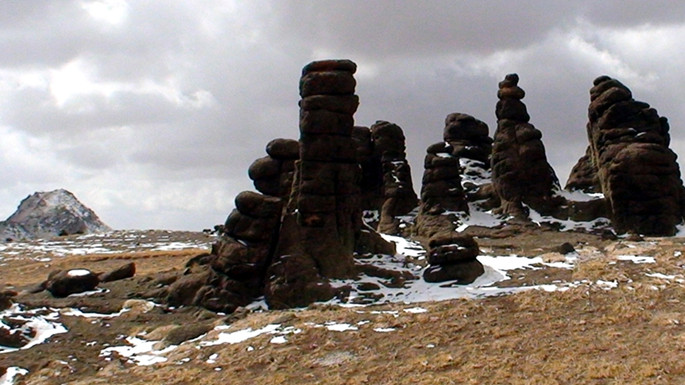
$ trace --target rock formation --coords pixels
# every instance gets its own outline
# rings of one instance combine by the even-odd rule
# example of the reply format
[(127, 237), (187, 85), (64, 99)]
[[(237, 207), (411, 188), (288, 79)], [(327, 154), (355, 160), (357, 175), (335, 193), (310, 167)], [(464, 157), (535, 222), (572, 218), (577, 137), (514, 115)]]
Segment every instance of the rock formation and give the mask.
[(0, 239), (25, 239), (48, 238), (65, 235), (94, 233), (110, 231), (109, 227), (103, 223), (93, 211), (84, 205), (69, 191), (61, 189), (48, 192), (37, 192), (22, 200), (17, 210), (6, 220), (0, 223)]
[(421, 198), (421, 203), (415, 222), (415, 231), (417, 235), (429, 237), (436, 233), (443, 231), (453, 231), (456, 227), (457, 213), (468, 214), (468, 207), (461, 184), (459, 158), (452, 156), (453, 147), (444, 142), (439, 142), (428, 147), (424, 163), (424, 174), (422, 179)]
[(354, 93), (356, 82), (353, 76), (357, 66), (349, 60), (330, 60), (311, 63), (304, 67), (300, 83), (300, 158), (296, 163), (296, 171), (292, 191), (283, 220), (273, 262), (269, 268), (265, 288), (266, 299), (271, 307), (279, 308), (305, 305), (317, 300), (330, 299), (336, 292), (327, 282), (327, 278), (348, 278), (355, 275), (353, 255), (355, 243), (361, 228), (360, 182), (361, 174), (357, 158), (357, 146), (352, 136), (354, 123), (353, 115), (358, 105), (358, 98)]
[(499, 209), (501, 213), (520, 217), (526, 217), (523, 203), (545, 215), (550, 215), (560, 204), (554, 193), (559, 187), (558, 180), (553, 170), (547, 161), (544, 146), (541, 140), (542, 133), (530, 123), (526, 107), (521, 100), (526, 94), (518, 85), (519, 77), (515, 74), (508, 74), (499, 86), (496, 114), (499, 123), (495, 133), (492, 160), (492, 176), (494, 189), (500, 198), (501, 204)]
[[(352, 137), (357, 147), (357, 159), (362, 171), (360, 183), (361, 195), (361, 203), (362, 210), (376, 212), (375, 216), (379, 217), (381, 208), (384, 202), (383, 185), (383, 173), (381, 160), (374, 152), (374, 145), (369, 127), (361, 126), (354, 126), (352, 133)], [(371, 224), (375, 228), (378, 224), (378, 218), (374, 219), (371, 218), (366, 222)]]
[(269, 142), (266, 147), (267, 156), (258, 159), (254, 161), (248, 170), (248, 175), (253, 181), (255, 188), (263, 194), (287, 199), (290, 193), (294, 172), (295, 162), (299, 157), (299, 144), (297, 140), (279, 138)]
[(588, 193), (597, 193), (602, 192), (597, 170), (592, 154), (592, 148), (588, 145), (585, 155), (581, 157), (572, 169), (567, 181), (565, 188), (565, 190), (572, 191), (582, 191)]
[(445, 127), (443, 133), (443, 138), (445, 142), (450, 144), (452, 148), (452, 155), (456, 157), (474, 160), (482, 163), (484, 168), (490, 169), (490, 158), (492, 151), (492, 147), (493, 139), (489, 137), (489, 130), (487, 124), (477, 119), (470, 115), (461, 113), (453, 113), (448, 115), (445, 120)]
[(383, 203), (380, 209), (380, 220), (377, 231), (383, 233), (395, 234), (399, 232), (397, 216), (405, 215), (418, 206), (418, 199), (413, 189), (410, 166), (406, 159), (405, 144), (405, 137), (401, 128), (395, 124), (384, 121), (377, 121), (370, 129), (373, 146), (373, 158), (380, 162), (382, 174), (382, 189)]
[(454, 113), (447, 115), (445, 121), (445, 126), (442, 139), (452, 147), (452, 155), (459, 158), (462, 182), (465, 197), (468, 202), (476, 202), (481, 209), (488, 210), (499, 206), (500, 201), (492, 186), (490, 171), (493, 139), (489, 135), (489, 129), (486, 123), (470, 115), (462, 113)]
[(421, 193), (421, 205), (415, 223), (415, 231), (418, 235), (429, 237), (441, 231), (450, 231), (456, 228), (457, 221), (469, 215), (469, 202), (475, 202), (479, 208), (488, 210), (499, 205), (499, 200), (492, 188), (489, 174), (492, 140), (488, 135), (488, 128), (486, 124), (470, 115), (461, 113), (453, 113), (446, 116), (443, 134), (443, 140), (428, 147), (425, 159)]
[(483, 274), (484, 270), (483, 266), (477, 259), (479, 252), (478, 245), (473, 237), (452, 232), (435, 234), (429, 241), (428, 261), (430, 266), (424, 270), (423, 277), (426, 282), (435, 282), (456, 281), (457, 284), (467, 284), (471, 283), (479, 276)]
[(593, 163), (597, 168), (598, 179), (611, 211), (613, 225), (618, 232), (635, 232), (648, 235), (673, 235), (677, 224), (682, 222), (685, 196), (675, 153), (669, 149), (670, 136), (667, 119), (658, 115), (657, 111), (644, 102), (635, 101), (630, 90), (620, 82), (607, 76), (596, 78), (590, 91), (588, 134), (590, 138), (591, 155)]
[(403, 131), (398, 125), (384, 121), (377, 121), (371, 128), (356, 126), (352, 132), (352, 136), (357, 146), (358, 161), (362, 169), (361, 190), (361, 206), (364, 211), (377, 213), (370, 218), (365, 218), (365, 222), (374, 227), (381, 233), (394, 234), (399, 233), (399, 216), (405, 215), (418, 206), (418, 199), (413, 189), (410, 166), (406, 159), (405, 138)]

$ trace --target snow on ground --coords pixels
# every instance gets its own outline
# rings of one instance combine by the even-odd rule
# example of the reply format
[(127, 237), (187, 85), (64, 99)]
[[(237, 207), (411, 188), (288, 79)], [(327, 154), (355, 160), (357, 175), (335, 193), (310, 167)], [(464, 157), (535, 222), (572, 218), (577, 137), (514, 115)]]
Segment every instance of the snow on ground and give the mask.
[(121, 230), (104, 233), (83, 235), (79, 236), (48, 239), (16, 241), (0, 243), (0, 261), (12, 259), (27, 259), (26, 255), (30, 255), (32, 259), (38, 262), (47, 262), (55, 258), (73, 255), (104, 254), (111, 254), (132, 251), (170, 251), (200, 248), (209, 249), (215, 238), (210, 236), (201, 236), (189, 237), (185, 240), (174, 240), (175, 236), (171, 231), (153, 231)]
[(18, 348), (5, 346), (0, 345), (0, 354), (20, 350), (25, 350), (42, 343), (52, 336), (58, 334), (67, 332), (66, 328), (58, 322), (59, 314), (56, 310), (43, 308), (28, 310), (24, 310), (19, 304), (15, 304), (7, 310), (0, 312), (0, 329), (6, 330), (11, 336), (19, 332), (27, 343)]
[(14, 380), (16, 376), (22, 376), (28, 374), (28, 370), (23, 368), (15, 367), (9, 367), (4, 375), (0, 377), (0, 385), (10, 385), (14, 384)]
[(650, 256), (632, 255), (618, 255), (616, 260), (623, 261), (628, 261), (632, 262), (636, 264), (649, 263), (656, 263), (656, 262), (655, 258)]

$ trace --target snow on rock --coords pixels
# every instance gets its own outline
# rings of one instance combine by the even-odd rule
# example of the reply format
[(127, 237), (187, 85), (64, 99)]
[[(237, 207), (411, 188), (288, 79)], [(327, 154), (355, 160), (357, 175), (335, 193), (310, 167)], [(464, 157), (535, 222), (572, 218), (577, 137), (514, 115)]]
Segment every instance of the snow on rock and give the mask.
[(125, 339), (131, 345), (127, 346), (120, 346), (104, 348), (99, 355), (109, 361), (113, 352), (117, 353), (121, 356), (128, 358), (130, 363), (134, 363), (141, 366), (147, 366), (167, 361), (167, 359), (164, 355), (174, 350), (179, 346), (173, 345), (161, 350), (157, 350), (153, 347), (160, 341), (149, 341), (130, 336)]
[(103, 223), (93, 211), (84, 205), (69, 191), (61, 189), (48, 192), (37, 192), (22, 200), (18, 208), (6, 221), (0, 222), (0, 237), (14, 239), (27, 239), (48, 238), (60, 235), (71, 234), (81, 234), (105, 232), (111, 230), (108, 226)]
[(66, 333), (67, 329), (61, 324), (56, 322), (59, 317), (59, 313), (53, 310), (44, 308), (25, 310), (19, 304), (15, 304), (5, 311), (0, 312), (0, 320), (7, 319), (15, 319), (23, 322), (19, 327), (12, 327), (0, 321), (0, 329), (4, 329), (13, 335), (17, 333), (21, 334), (24, 343), (19, 347), (4, 346), (0, 345), (0, 354), (20, 350), (24, 350), (43, 343), (52, 336), (57, 334)]
[(0, 385), (13, 385), (16, 376), (24, 376), (28, 374), (28, 370), (18, 367), (8, 367), (5, 374), (0, 377)]

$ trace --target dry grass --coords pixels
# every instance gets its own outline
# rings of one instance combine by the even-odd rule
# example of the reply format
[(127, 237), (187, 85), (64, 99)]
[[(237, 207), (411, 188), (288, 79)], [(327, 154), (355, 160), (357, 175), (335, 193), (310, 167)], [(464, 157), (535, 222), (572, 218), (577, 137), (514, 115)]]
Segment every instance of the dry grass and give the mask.
[[(185, 343), (169, 354), (167, 363), (139, 367), (122, 358), (107, 362), (96, 357), (69, 375), (55, 376), (56, 369), (47, 364), (29, 378), (29, 384), (195, 384), (611, 384), (685, 384), (685, 259), (676, 255), (685, 248), (679, 239), (658, 239), (658, 243), (610, 244), (604, 241), (578, 246), (580, 259), (573, 271), (556, 269), (519, 271), (512, 275), (524, 285), (561, 279), (580, 282), (566, 291), (531, 290), (512, 295), (470, 300), (466, 299), (409, 305), (393, 304), (360, 308), (346, 308), (318, 305), (302, 310), (255, 312), (233, 322), (230, 330), (257, 329), (274, 323), (302, 330), (297, 334), (288, 334), (286, 344), (271, 343), (272, 335), (264, 334), (242, 342), (197, 348), (197, 343)], [(197, 251), (186, 251), (108, 256), (74, 257), (77, 264), (95, 264), (133, 260), (146, 271), (158, 271), (160, 266), (178, 267)], [(132, 335), (143, 330), (154, 335), (155, 329), (189, 322), (185, 314), (156, 319), (146, 315), (125, 320), (112, 320), (110, 334)], [(499, 254), (514, 250), (525, 255), (539, 255), (549, 251), (537, 245), (556, 245), (560, 239), (546, 240), (542, 238), (511, 239), (482, 243)], [(629, 248), (633, 254), (655, 255), (655, 264), (636, 264), (615, 259)], [(357, 326), (358, 330), (339, 332), (319, 327), (327, 322), (345, 323)], [(69, 360), (68, 351), (52, 351), (50, 360)], [(595, 283), (599, 280), (616, 282), (618, 286), (612, 290)], [(419, 304), (427, 312), (415, 314), (403, 311)], [(667, 274), (676, 278), (648, 277), (647, 273)], [(0, 365), (7, 365), (13, 356), (0, 357)], [(394, 328), (389, 333), (377, 332), (376, 328)], [(82, 338), (95, 338), (84, 328)], [(83, 353), (80, 360), (87, 361), (89, 356)], [(216, 353), (215, 362), (207, 362)]]

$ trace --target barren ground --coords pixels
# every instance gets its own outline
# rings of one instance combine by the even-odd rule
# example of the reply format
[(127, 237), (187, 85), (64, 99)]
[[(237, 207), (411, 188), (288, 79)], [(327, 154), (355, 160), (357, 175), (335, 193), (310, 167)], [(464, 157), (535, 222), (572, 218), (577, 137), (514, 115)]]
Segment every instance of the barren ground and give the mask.
[[(15, 300), (28, 308), (62, 309), (58, 320), (69, 330), (28, 349), (0, 354), (0, 368), (19, 367), (28, 370), (28, 375), (15, 377), (16, 384), (188, 384), (192, 383), (223, 384), (685, 384), (685, 240), (680, 238), (650, 238), (640, 242), (602, 240), (594, 235), (537, 231), (498, 239), (479, 238), (482, 253), (492, 256), (515, 255), (540, 258), (546, 262), (562, 262), (565, 258), (551, 249), (568, 241), (578, 250), (578, 259), (570, 269), (545, 266), (508, 271), (509, 279), (496, 284), (500, 287), (544, 286), (507, 295), (410, 304), (396, 303), (358, 307), (316, 304), (306, 309), (282, 311), (247, 310), (232, 316), (219, 315), (195, 308), (171, 309), (159, 305), (149, 310), (143, 301), (127, 304), (132, 310), (111, 317), (82, 317), (66, 311), (66, 307), (104, 314), (118, 313), (126, 301), (149, 285), (150, 277), (174, 269), (180, 271), (187, 260), (205, 251), (208, 240), (203, 234), (183, 233), (166, 234), (168, 243), (194, 238), (201, 247), (178, 250), (159, 250), (134, 245), (115, 252), (45, 257), (46, 252), (31, 251), (0, 262), (0, 283), (20, 289), (42, 282), (51, 270), (80, 267), (102, 272), (130, 261), (137, 263), (137, 277), (101, 285), (110, 291), (89, 296), (54, 299), (47, 293), (19, 295)], [(127, 346), (130, 337), (159, 342), (155, 354), (166, 361), (142, 366), (142, 354), (135, 359), (115, 352), (102, 354), (108, 347)], [(654, 257), (654, 263), (635, 263), (637, 257)]]

